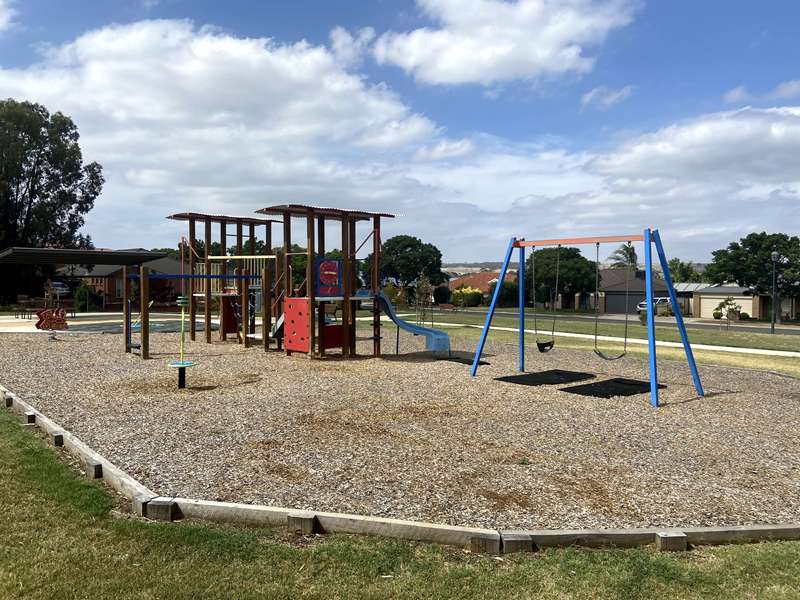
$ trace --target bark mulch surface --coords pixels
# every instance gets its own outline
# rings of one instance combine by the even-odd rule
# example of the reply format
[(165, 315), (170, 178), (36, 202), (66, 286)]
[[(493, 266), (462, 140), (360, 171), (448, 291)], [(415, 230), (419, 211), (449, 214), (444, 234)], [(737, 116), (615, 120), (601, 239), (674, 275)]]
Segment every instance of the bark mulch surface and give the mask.
[[(43, 335), (11, 334), (0, 336), (0, 382), (159, 494), (343, 512), (497, 528), (561, 528), (725, 525), (800, 521), (800, 381), (771, 373), (701, 366), (706, 397), (697, 399), (685, 363), (659, 361), (663, 408), (652, 409), (647, 391), (613, 379), (648, 381), (646, 362), (632, 357), (608, 363), (587, 352), (557, 349), (542, 355), (532, 346), (527, 364), (531, 373), (517, 382), (515, 345), (490, 344), (476, 379), (468, 375), (472, 348), (453, 340), (457, 360), (435, 360), (423, 351), (424, 340), (403, 336), (400, 357), (315, 360), (226, 343), (188, 342), (189, 358), (198, 362), (188, 373), (188, 389), (177, 391), (177, 374), (165, 364), (177, 356), (178, 335), (156, 332), (151, 338), (152, 361), (121, 353), (121, 335), (59, 335), (55, 342)], [(581, 386), (597, 393), (581, 395)]]

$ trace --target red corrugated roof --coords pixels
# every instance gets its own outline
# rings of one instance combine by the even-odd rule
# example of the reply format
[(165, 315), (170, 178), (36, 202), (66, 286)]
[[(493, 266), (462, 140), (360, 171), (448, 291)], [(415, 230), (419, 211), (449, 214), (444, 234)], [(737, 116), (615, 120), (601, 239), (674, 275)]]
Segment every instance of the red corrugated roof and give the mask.
[[(465, 286), (478, 289), (483, 293), (488, 293), (492, 282), (499, 279), (500, 272), (480, 272), (466, 275), (450, 280), (448, 287), (452, 290)], [(516, 278), (516, 273), (507, 273), (505, 279), (507, 281), (514, 281)]]

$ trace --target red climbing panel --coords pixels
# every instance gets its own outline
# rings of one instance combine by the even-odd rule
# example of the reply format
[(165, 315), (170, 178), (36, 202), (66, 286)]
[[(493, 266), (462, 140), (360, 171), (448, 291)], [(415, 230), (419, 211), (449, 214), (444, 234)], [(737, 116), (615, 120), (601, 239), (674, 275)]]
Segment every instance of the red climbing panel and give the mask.
[(309, 302), (308, 298), (286, 298), (284, 302), (284, 348), (289, 351), (303, 352), (308, 353), (310, 349), (309, 338)]

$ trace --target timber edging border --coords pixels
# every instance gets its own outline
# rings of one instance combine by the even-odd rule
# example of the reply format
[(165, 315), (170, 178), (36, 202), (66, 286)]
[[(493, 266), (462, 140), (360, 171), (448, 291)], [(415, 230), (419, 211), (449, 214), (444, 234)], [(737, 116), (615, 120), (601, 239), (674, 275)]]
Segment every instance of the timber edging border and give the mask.
[(131, 501), (134, 514), (155, 520), (172, 522), (183, 519), (195, 519), (220, 523), (267, 527), (286, 527), (290, 533), (307, 535), (318, 533), (368, 535), (462, 547), (477, 552), (496, 554), (538, 550), (542, 548), (573, 546), (592, 547), (637, 547), (655, 545), (658, 550), (682, 550), (691, 545), (712, 545), (800, 539), (800, 523), (706, 527), (637, 528), (565, 530), (499, 530), (456, 526), (388, 518), (327, 512), (307, 511), (281, 507), (159, 496), (88, 446), (79, 439), (0, 384), (0, 393), (5, 399), (4, 405), (24, 419), (25, 424), (39, 428), (54, 446), (59, 446), (80, 460), (87, 477), (102, 480), (113, 489)]

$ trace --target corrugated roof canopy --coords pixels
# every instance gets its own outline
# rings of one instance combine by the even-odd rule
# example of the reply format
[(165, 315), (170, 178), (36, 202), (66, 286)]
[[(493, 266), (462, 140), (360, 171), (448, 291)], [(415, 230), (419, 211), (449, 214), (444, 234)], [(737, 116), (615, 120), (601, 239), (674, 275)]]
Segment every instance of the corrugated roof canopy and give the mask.
[(165, 253), (142, 250), (94, 250), (72, 249), (39, 248), (12, 247), (0, 251), (0, 264), (53, 264), (68, 265), (72, 264), (83, 265), (131, 265), (145, 263), (157, 259), (165, 257)]
[(240, 223), (243, 225), (266, 225), (272, 223), (281, 223), (282, 221), (252, 217), (235, 216), (216, 214), (211, 214), (191, 212), (179, 213), (167, 216), (168, 219), (184, 221), (188, 221), (192, 219), (199, 221), (209, 221), (212, 223), (223, 223), (236, 224)]
[(309, 212), (313, 212), (315, 216), (319, 216), (336, 220), (342, 220), (346, 218), (353, 220), (366, 220), (375, 217), (395, 218), (395, 215), (387, 213), (379, 213), (353, 209), (346, 209), (331, 207), (325, 207), (297, 204), (285, 204), (272, 206), (260, 209), (255, 211), (262, 214), (281, 215), (288, 213), (292, 216), (307, 216)]

